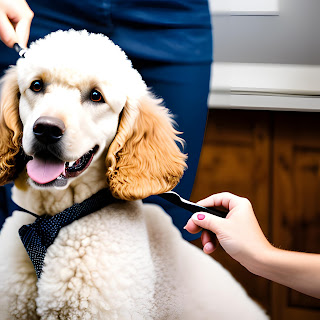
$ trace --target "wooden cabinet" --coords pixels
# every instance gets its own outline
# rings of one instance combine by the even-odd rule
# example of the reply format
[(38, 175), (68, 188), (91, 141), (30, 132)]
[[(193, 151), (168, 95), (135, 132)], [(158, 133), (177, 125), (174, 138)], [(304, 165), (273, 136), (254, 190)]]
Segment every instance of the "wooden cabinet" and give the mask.
[[(320, 113), (271, 112), (265, 111), (209, 110), (208, 124), (197, 176), (191, 200), (199, 200), (215, 192), (228, 191), (249, 198), (252, 203), (260, 224), (265, 234), (274, 245), (285, 249), (320, 253)], [(275, 320), (297, 319), (304, 315), (308, 319), (320, 319), (320, 301), (253, 275), (227, 255), (220, 247), (212, 256), (220, 262), (241, 282), (251, 296), (259, 302)], [(198, 239), (194, 244), (201, 246)]]

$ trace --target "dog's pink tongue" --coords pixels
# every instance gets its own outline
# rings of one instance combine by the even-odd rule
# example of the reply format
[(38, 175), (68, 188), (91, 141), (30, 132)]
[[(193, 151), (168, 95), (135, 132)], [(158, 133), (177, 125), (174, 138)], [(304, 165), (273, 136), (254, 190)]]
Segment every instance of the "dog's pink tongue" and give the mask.
[(35, 158), (27, 163), (27, 172), (30, 178), (34, 181), (40, 184), (44, 184), (52, 181), (56, 179), (60, 175), (65, 173), (65, 166), (64, 162), (59, 161), (55, 161), (36, 158)]

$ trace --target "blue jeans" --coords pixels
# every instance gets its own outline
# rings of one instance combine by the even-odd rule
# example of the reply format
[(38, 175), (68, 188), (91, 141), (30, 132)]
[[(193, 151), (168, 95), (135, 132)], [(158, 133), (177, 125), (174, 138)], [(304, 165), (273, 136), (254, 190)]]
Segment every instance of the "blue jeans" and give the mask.
[[(73, 0), (31, 0), (27, 2), (35, 14), (31, 28), (30, 41), (40, 38), (53, 31), (60, 29), (86, 29), (90, 32), (104, 33), (123, 49), (131, 60), (135, 68), (139, 71), (146, 83), (156, 95), (164, 99), (164, 103), (172, 112), (178, 125), (177, 129), (183, 132), (182, 137), (186, 142), (184, 152), (188, 154), (187, 164), (188, 168), (175, 190), (184, 197), (188, 199), (191, 194), (201, 150), (207, 115), (207, 98), (209, 90), (210, 73), (212, 56), (212, 33), (207, 0), (190, 0), (186, 1), (174, 0), (102, 0), (98, 1), (90, 0), (77, 1)], [(178, 227), (186, 239), (191, 240), (197, 237), (186, 232), (183, 228), (191, 214), (184, 210), (172, 205), (156, 196), (152, 196), (144, 201), (158, 203), (172, 216), (174, 224)], [(10, 197), (10, 186), (0, 187), (0, 225), (8, 215), (10, 215), (14, 207)], [(17, 56), (13, 50), (5, 47), (1, 42), (0, 47), (0, 74), (6, 69), (8, 65), (14, 64)]]

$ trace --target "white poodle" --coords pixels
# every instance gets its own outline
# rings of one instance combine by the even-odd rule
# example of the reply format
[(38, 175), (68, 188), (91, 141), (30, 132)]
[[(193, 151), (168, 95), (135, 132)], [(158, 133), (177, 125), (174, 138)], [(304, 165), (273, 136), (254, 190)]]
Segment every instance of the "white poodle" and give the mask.
[[(180, 142), (167, 109), (148, 90), (145, 84), (124, 53), (105, 36), (70, 30), (66, 32), (58, 31), (32, 44), (23, 58), (7, 71), (2, 83), (0, 137), (0, 184), (14, 180), (13, 199), (21, 207), (35, 214), (58, 217), (62, 211), (103, 191), (103, 201), (98, 201), (98, 208), (63, 226), (45, 253), (43, 264), (37, 260), (40, 248), (32, 247), (28, 254), (19, 236), (19, 228), (34, 222), (36, 218), (27, 212), (17, 211), (6, 221), (0, 235), (0, 319), (44, 319), (138, 319), (231, 319), (268, 319), (264, 311), (248, 297), (243, 289), (224, 268), (200, 250), (183, 240), (166, 213), (157, 205), (143, 205), (140, 199), (172, 189), (179, 181), (185, 168), (185, 158), (175, 142)], [(33, 253), (36, 257), (32, 264), (29, 255)]]

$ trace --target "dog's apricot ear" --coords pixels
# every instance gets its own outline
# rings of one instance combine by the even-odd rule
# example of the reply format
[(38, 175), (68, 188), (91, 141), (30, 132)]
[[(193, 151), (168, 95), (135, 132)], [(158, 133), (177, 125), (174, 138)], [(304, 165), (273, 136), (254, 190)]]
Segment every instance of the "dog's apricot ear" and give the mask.
[(11, 67), (1, 80), (0, 109), (0, 185), (3, 185), (15, 178), (17, 172), (16, 171), (17, 160), (21, 146), (22, 136), (22, 124), (19, 115), (19, 92), (16, 69), (15, 67)]
[(107, 168), (107, 177), (110, 189), (114, 196), (121, 199), (128, 200), (142, 199), (151, 195), (165, 192), (174, 188), (181, 178), (186, 167), (185, 161), (187, 157), (180, 150), (176, 142), (183, 144), (182, 140), (177, 136), (178, 132), (174, 129), (172, 119), (166, 108), (161, 105), (161, 99), (155, 99), (150, 93), (138, 102), (138, 104), (128, 100), (124, 109), (117, 134), (109, 149), (106, 160)]

